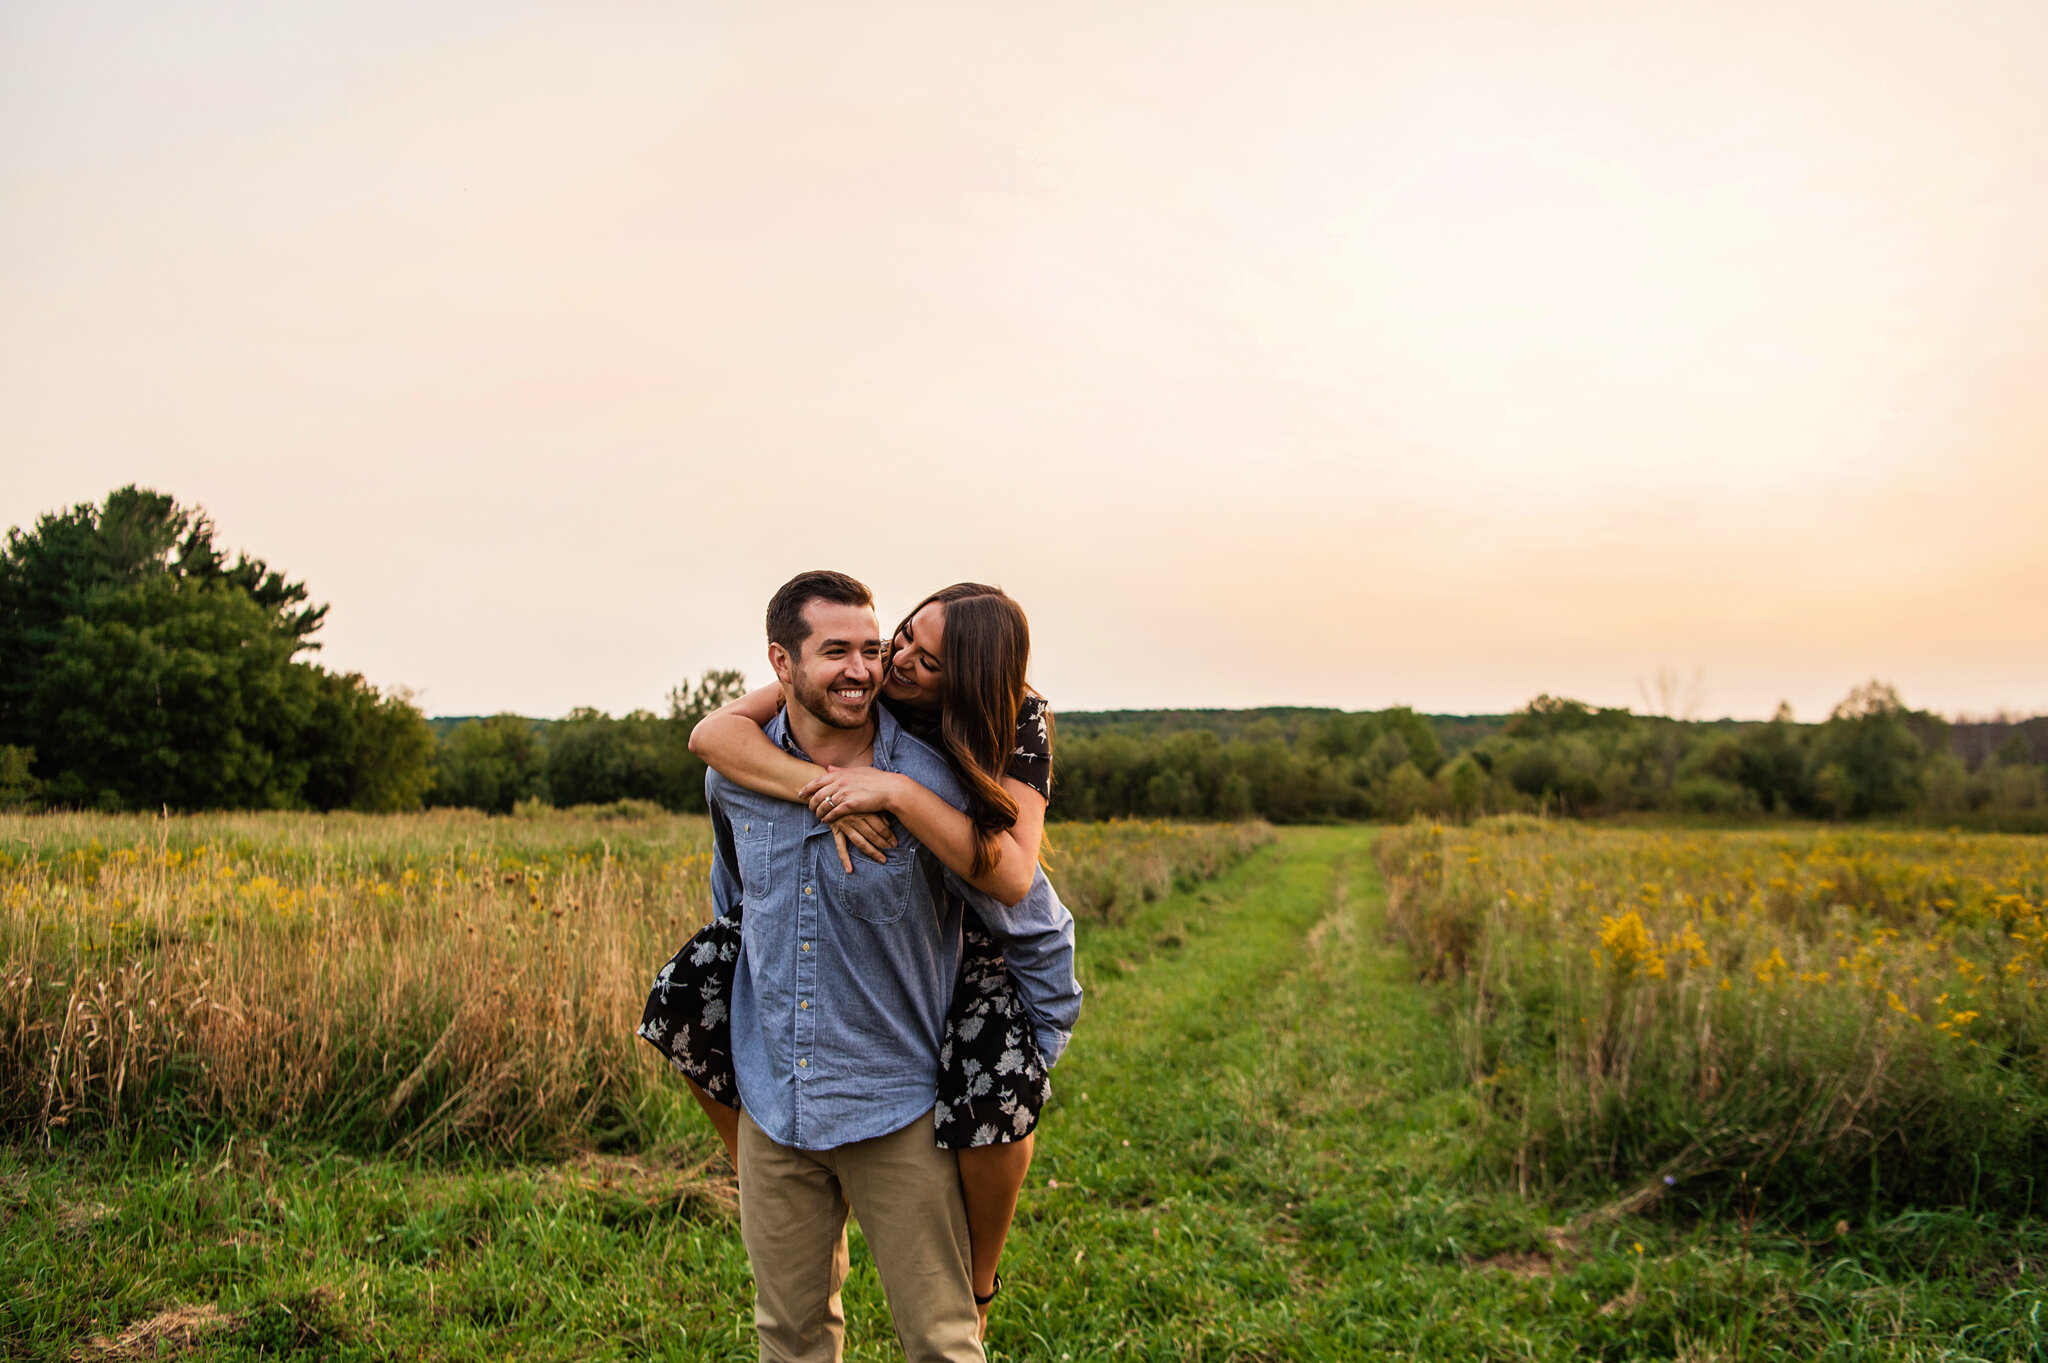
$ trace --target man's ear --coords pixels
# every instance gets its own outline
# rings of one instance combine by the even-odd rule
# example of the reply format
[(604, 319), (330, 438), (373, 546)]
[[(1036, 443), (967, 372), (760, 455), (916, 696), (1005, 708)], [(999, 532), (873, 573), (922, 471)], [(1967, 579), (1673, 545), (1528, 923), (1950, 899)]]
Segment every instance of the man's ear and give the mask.
[(782, 644), (770, 642), (768, 652), (770, 664), (779, 683), (786, 686), (792, 684), (794, 660)]

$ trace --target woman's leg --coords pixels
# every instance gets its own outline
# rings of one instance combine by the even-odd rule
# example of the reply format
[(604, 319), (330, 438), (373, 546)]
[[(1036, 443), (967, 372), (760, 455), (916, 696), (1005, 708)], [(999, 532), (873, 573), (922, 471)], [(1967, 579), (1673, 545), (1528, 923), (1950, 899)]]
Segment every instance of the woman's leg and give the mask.
[[(972, 1244), (972, 1289), (978, 1298), (994, 1294), (996, 1273), (1035, 1146), (1035, 1132), (1013, 1142), (960, 1149), (957, 1154), (966, 1213)], [(990, 1304), (980, 1307), (982, 1329), (985, 1336)]]
[(693, 1079), (686, 1075), (685, 1080), (694, 1096), (717, 1131), (735, 1174), (737, 1173), (737, 1149), (739, 1110), (716, 1101)]

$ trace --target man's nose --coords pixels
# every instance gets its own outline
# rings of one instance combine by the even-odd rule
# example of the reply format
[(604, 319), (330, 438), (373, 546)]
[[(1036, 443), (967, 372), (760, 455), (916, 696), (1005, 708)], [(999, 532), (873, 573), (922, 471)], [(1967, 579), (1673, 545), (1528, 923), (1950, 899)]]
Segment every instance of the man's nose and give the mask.
[(857, 653), (851, 656), (844, 671), (844, 678), (848, 681), (867, 681), (871, 674), (879, 665), (878, 661)]

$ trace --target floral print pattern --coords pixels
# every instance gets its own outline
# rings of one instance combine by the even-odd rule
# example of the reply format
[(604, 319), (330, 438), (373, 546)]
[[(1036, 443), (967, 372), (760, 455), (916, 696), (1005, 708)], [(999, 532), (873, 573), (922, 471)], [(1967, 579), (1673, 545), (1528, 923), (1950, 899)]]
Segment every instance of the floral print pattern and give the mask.
[[(1035, 694), (1027, 694), (1020, 706), (1012, 753), (1005, 774), (1031, 787), (1050, 802), (1052, 772), (1050, 715), (1047, 701)], [(937, 715), (884, 699), (884, 703), (902, 726), (919, 739), (941, 752), (945, 751)]]
[(1033, 1132), (1051, 1091), (1047, 1069), (1033, 1035), (1031, 1022), (1003, 961), (1000, 945), (970, 909), (963, 925), (963, 962), (941, 1045), (937, 1104), (935, 1110), (936, 1143), (940, 1148), (959, 1149), (1014, 1142)]
[[(999, 944), (970, 910), (963, 925), (963, 964), (946, 1022), (941, 1052), (935, 1120), (937, 1146), (954, 1149), (1013, 1142), (1032, 1132), (1051, 1091), (1048, 1073), (1018, 993), (1003, 962)], [(637, 1034), (713, 1099), (731, 1108), (740, 1106), (731, 1054), (729, 1001), (741, 936), (739, 907), (689, 938), (656, 976)]]
[[(937, 1145), (950, 1150), (1013, 1142), (1032, 1132), (1051, 1092), (1048, 1071), (998, 942), (970, 909), (963, 925), (963, 959), (941, 1046), (936, 1112)], [(690, 937), (656, 976), (637, 1032), (679, 1071), (695, 1081), (713, 1099), (733, 1108), (740, 1105), (731, 1055), (729, 1000), (741, 939), (742, 905)], [(1028, 694), (1022, 705), (1008, 773), (1050, 799), (1051, 738), (1046, 701)], [(920, 731), (914, 718), (892, 706), (900, 722), (930, 743), (937, 734)]]
[(730, 997), (742, 933), (739, 904), (728, 915), (715, 919), (688, 940), (656, 975), (637, 1034), (665, 1057), (674, 1068), (695, 1081), (710, 1097), (728, 1107), (740, 1106), (731, 1054)]
[(1034, 694), (1027, 694), (1020, 708), (1013, 752), (1006, 774), (1031, 787), (1049, 802), (1051, 793), (1052, 762), (1049, 711), (1046, 700)]

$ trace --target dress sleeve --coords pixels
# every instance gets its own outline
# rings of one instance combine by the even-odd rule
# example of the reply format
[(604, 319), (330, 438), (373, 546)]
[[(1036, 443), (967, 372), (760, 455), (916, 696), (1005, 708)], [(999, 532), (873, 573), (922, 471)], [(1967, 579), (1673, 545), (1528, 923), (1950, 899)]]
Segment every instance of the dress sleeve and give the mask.
[(1052, 779), (1051, 729), (1048, 705), (1042, 697), (1029, 694), (1020, 707), (1013, 752), (1005, 773), (1033, 788), (1050, 802)]

